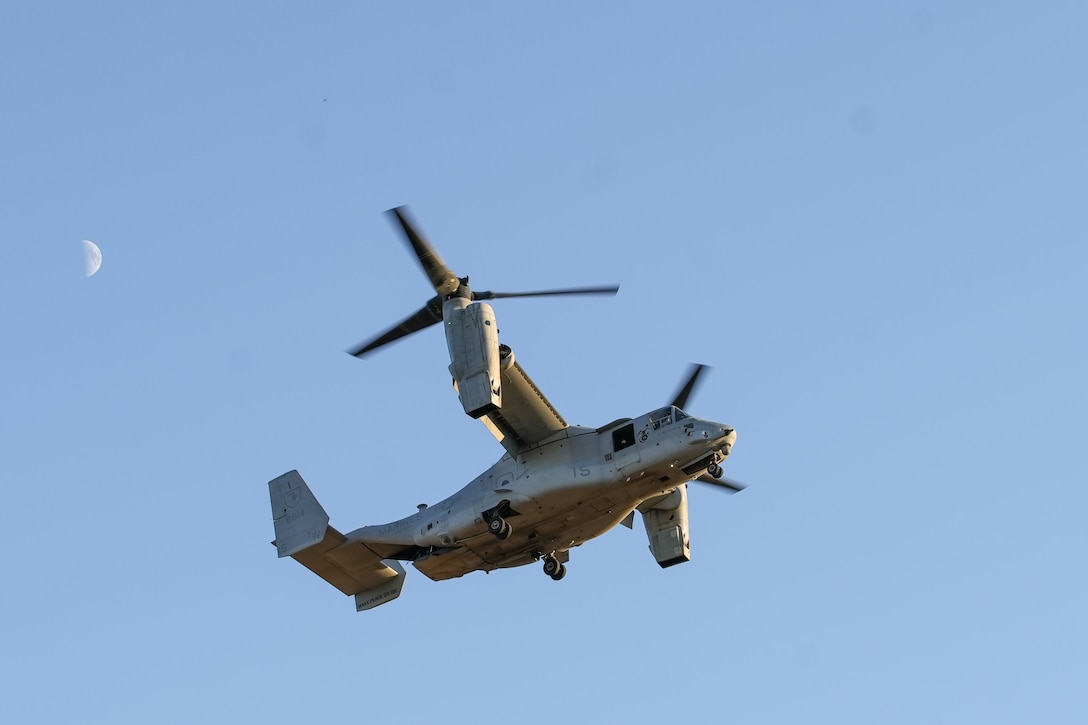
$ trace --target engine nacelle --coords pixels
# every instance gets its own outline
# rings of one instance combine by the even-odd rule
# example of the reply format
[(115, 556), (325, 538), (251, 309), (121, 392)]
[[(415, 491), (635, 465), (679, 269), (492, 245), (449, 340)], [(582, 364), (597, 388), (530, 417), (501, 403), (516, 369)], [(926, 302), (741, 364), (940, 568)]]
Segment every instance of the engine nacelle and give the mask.
[(465, 412), (473, 418), (479, 418), (501, 406), (500, 360), (497, 324), (493, 309), (485, 303), (472, 303), (463, 298), (453, 298), (444, 303), (443, 317), (445, 324), (447, 343), (451, 361), (449, 369)]
[(683, 484), (644, 510), (640, 507), (651, 551), (659, 565), (663, 568), (690, 561), (690, 545), (688, 515), (687, 485)]

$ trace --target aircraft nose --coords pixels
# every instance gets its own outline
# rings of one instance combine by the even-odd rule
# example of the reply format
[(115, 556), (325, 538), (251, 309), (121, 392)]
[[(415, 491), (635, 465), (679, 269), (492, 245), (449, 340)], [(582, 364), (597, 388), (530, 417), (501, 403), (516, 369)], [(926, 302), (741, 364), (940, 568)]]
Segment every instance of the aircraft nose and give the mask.
[(736, 440), (736, 433), (735, 429), (723, 425), (721, 428), (722, 451), (725, 456), (729, 455), (730, 451)]

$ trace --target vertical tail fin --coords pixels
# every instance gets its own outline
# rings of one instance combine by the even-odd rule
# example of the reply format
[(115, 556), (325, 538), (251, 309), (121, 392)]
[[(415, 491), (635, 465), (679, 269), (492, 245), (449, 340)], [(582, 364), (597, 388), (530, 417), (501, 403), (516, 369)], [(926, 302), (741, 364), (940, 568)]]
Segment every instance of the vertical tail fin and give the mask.
[(329, 517), (314, 496), (296, 469), (269, 482), (269, 490), (276, 537), (276, 544), (279, 557), (287, 557), (320, 542), (324, 539), (329, 522)]
[(357, 612), (371, 609), (400, 596), (406, 573), (399, 561), (382, 559), (360, 539), (349, 540), (329, 524), (329, 517), (297, 471), (291, 471), (269, 482), (269, 490), (279, 558), (290, 556), (345, 594), (354, 595)]

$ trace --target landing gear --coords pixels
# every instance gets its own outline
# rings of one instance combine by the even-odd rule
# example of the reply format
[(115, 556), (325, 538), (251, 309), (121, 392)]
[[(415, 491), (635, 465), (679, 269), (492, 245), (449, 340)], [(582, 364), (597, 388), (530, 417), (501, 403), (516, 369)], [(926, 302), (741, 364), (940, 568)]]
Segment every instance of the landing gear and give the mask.
[(495, 536), (500, 540), (506, 540), (512, 532), (512, 528), (502, 517), (494, 516), (489, 522), (488, 526), (489, 532)]
[(723, 474), (723, 470), (721, 466), (715, 462), (710, 465), (707, 469), (707, 473), (714, 478), (720, 478)]
[(543, 569), (544, 573), (556, 581), (563, 579), (566, 573), (566, 566), (560, 562), (552, 554), (544, 557)]

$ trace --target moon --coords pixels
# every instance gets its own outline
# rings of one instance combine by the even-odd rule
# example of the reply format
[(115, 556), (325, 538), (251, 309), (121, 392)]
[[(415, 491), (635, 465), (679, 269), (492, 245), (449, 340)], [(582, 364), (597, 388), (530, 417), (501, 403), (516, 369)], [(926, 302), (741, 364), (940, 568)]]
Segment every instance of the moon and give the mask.
[(98, 246), (93, 242), (89, 240), (82, 240), (84, 250), (85, 268), (85, 277), (93, 276), (100, 268), (102, 261), (102, 255)]

